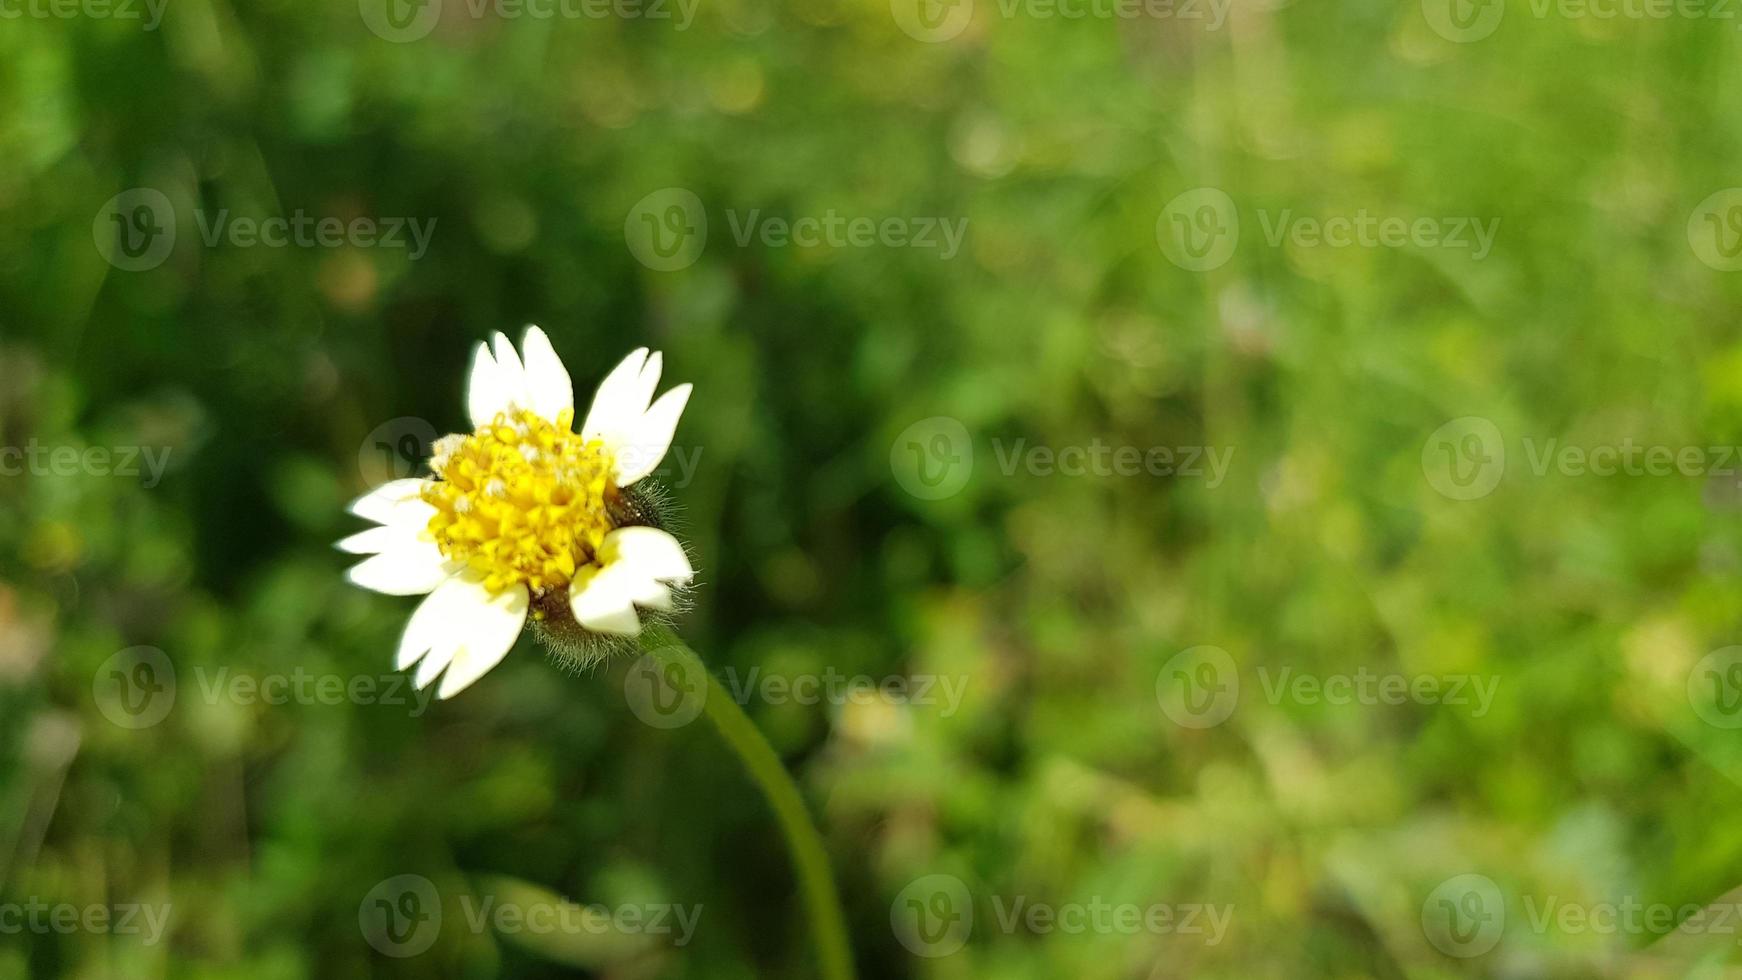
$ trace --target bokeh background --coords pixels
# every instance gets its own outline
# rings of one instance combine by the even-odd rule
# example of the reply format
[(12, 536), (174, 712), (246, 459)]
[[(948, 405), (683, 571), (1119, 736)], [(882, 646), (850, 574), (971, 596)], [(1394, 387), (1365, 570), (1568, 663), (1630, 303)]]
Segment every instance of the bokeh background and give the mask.
[[(1099, 7), (1069, 19), (1041, 0), (715, 0), (538, 17), (515, 5), (169, 1), (159, 10), (16, 2), (0, 20), (0, 510), (0, 978), (815, 977), (791, 862), (767, 805), (707, 723), (650, 724), (630, 657), (581, 675), (560, 670), (530, 640), (455, 702), (429, 703), (396, 686), (390, 655), (412, 603), (347, 587), (332, 541), (359, 528), (345, 502), (415, 465), (428, 436), (459, 428), (469, 347), (492, 331), (544, 325), (584, 392), (632, 347), (663, 349), (668, 381), (696, 384), (677, 442), (694, 471), (668, 474), (702, 578), (680, 632), (718, 674), (933, 679), (962, 698), (743, 699), (804, 790), (829, 845), (864, 978), (1728, 976), (1742, 953), (1742, 667), (1742, 459), (1742, 275), (1742, 18), (1720, 4), (1596, 9), (1516, 0)], [(532, 931), (470, 924), (480, 902), (553, 908), (560, 903), (702, 907), (690, 942), (631, 928)], [(298, 216), (420, 223), (425, 250), (363, 239), (270, 246), (211, 230), (215, 221)], [(1010, 922), (1015, 905), (1228, 910), (1226, 932)], [(1210, 448), (1226, 472), (1063, 473), (1027, 451)], [(20, 925), (30, 906), (165, 909), (162, 934)], [(871, 244), (794, 244), (744, 226), (834, 215), (896, 221)], [(1631, 446), (1693, 452), (1671, 472), (1594, 472), (1560, 454)], [(370, 908), (415, 893), (444, 918), (414, 941), (370, 931)], [(1311, 230), (1362, 213), (1411, 223), (1405, 241), (1331, 244)], [(1442, 696), (1328, 698), (1312, 686), (1370, 675), (1441, 685)], [(966, 229), (953, 253), (909, 241), (927, 221)], [(1464, 219), (1495, 229), (1489, 249), (1452, 243)], [(302, 678), (309, 687), (275, 705), (245, 692)], [(1603, 929), (1629, 903), (1668, 912)]]

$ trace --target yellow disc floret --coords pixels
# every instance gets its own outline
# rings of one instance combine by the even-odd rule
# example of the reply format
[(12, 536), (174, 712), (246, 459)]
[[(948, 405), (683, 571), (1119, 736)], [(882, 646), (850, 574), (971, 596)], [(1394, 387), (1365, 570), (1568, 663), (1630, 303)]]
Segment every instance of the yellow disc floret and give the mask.
[(427, 526), (442, 554), (484, 576), (485, 587), (494, 594), (521, 583), (536, 591), (568, 583), (579, 568), (592, 564), (612, 526), (606, 502), (611, 466), (610, 456), (598, 440), (588, 441), (570, 431), (573, 411), (565, 411), (554, 423), (531, 411), (500, 415), (468, 436), (451, 435), (437, 441), (431, 467), (437, 478), (426, 485), (421, 496), (438, 509)]

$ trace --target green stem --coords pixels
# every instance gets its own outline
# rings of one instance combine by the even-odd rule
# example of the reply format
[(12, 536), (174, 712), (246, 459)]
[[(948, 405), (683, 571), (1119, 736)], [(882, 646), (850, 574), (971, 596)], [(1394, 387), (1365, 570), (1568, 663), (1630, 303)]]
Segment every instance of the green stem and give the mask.
[(664, 668), (676, 667), (686, 679), (704, 675), (709, 683), (703, 709), (752, 776), (774, 810), (799, 874), (802, 896), (821, 963), (823, 980), (854, 980), (854, 968), (840, 899), (823, 839), (809, 815), (798, 788), (773, 749), (729, 691), (701, 661), (699, 657), (673, 635), (650, 632), (644, 645), (648, 654)]

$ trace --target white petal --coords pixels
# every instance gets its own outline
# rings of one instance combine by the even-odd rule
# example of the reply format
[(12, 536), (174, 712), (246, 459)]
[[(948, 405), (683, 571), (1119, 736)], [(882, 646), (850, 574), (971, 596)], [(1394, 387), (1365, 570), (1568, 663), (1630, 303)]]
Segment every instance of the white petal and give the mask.
[(474, 426), (479, 427), (490, 423), (497, 415), (511, 411), (510, 390), (504, 382), (487, 345), (480, 343), (476, 349), (470, 374), (467, 394), (468, 414)]
[(473, 601), (469, 588), (473, 584), (457, 574), (441, 584), (424, 599), (413, 613), (402, 636), (395, 659), (396, 670), (408, 669), (422, 659), (427, 652), (438, 645), (447, 645), (448, 651), (446, 659), (451, 658), (453, 644), (450, 639), (453, 632), (448, 625), (454, 611), (464, 603)]
[(335, 547), (344, 552), (355, 554), (375, 554), (405, 547), (418, 543), (423, 526), (409, 523), (396, 524), (377, 526), (347, 537), (336, 543)]
[(585, 628), (597, 632), (631, 636), (640, 633), (640, 623), (634, 609), (632, 579), (620, 572), (614, 575), (609, 568), (598, 571), (584, 580), (576, 579), (571, 598), (571, 609), (577, 621)]
[(627, 429), (646, 411), (660, 368), (656, 359), (654, 365), (653, 382), (644, 386), (642, 379), (649, 360), (647, 348), (637, 348), (613, 369), (599, 386), (582, 429), (583, 438), (601, 439), (609, 445), (616, 435)]
[(411, 523), (420, 513), (425, 524), (434, 508), (421, 500), (420, 493), (427, 481), (415, 477), (391, 481), (356, 499), (350, 506), (351, 513), (380, 524), (394, 524)]
[[(434, 638), (432, 647), (427, 656), (422, 657), (413, 680), (414, 689), (421, 691), (428, 687), (451, 663), (460, 646), (459, 638), (453, 630), (449, 629)], [(457, 611), (450, 603), (449, 609), (441, 615), (444, 626), (453, 619)], [(474, 602), (468, 598), (465, 602)]]
[(554, 422), (563, 411), (573, 409), (572, 381), (568, 372), (544, 331), (536, 326), (529, 326), (523, 338), (522, 345), (529, 407), (543, 417)]
[(649, 356), (637, 380), (637, 386), (633, 391), (627, 404), (638, 406), (643, 413), (652, 400), (662, 373), (663, 361), (662, 352), (654, 351)]
[(497, 368), (497, 377), (512, 408), (516, 410), (530, 406), (526, 373), (512, 344), (504, 334), (497, 332), (494, 336), (494, 356)]
[(417, 690), (425, 689), (466, 653), (477, 625), (493, 619), (491, 604), (497, 601), (509, 602), (524, 601), (525, 589), (519, 586), (507, 593), (493, 598), (476, 575), (463, 574), (454, 576), (442, 589), (442, 603), (433, 614), (436, 618), (433, 624), (435, 634), (429, 654), (421, 658), (413, 683)]
[(638, 526), (619, 529), (608, 534), (601, 549), (602, 567), (584, 579), (577, 579), (570, 605), (580, 625), (599, 632), (635, 635), (641, 627), (635, 606), (671, 610), (673, 599), (668, 583), (687, 583), (693, 576), (693, 569), (680, 544), (673, 536), (659, 529)]
[(524, 585), (519, 585), (490, 598), (481, 605), (475, 602), (463, 607), (467, 614), (454, 620), (454, 628), (462, 638), (444, 677), (437, 696), (441, 699), (450, 698), (470, 686), (500, 662), (513, 647), (525, 622), (529, 606), (529, 595)]
[(670, 588), (657, 582), (648, 581), (644, 583), (634, 596), (634, 601), (637, 606), (669, 612), (673, 609), (673, 595)]
[(617, 482), (619, 486), (629, 486), (657, 469), (670, 447), (676, 428), (693, 388), (688, 383), (673, 388), (652, 405), (630, 429), (622, 443), (616, 446), (607, 445), (613, 452), (617, 467)]
[(377, 554), (350, 568), (346, 574), (349, 581), (364, 588), (390, 595), (416, 595), (430, 592), (450, 576), (453, 570), (433, 543), (417, 542), (408, 546)]
[(693, 568), (679, 541), (672, 535), (660, 529), (642, 526), (631, 526), (614, 530), (606, 536), (602, 550), (609, 568), (621, 567), (646, 580), (687, 583), (693, 576)]

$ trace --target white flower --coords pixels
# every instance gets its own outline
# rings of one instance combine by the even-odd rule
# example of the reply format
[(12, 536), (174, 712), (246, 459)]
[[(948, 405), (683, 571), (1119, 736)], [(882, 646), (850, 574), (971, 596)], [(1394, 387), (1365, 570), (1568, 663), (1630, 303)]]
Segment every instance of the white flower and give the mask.
[(434, 478), (394, 480), (354, 501), (351, 511), (380, 525), (338, 542), (342, 551), (371, 555), (346, 573), (353, 584), (391, 595), (426, 595), (407, 625), (395, 659), (398, 669), (417, 668), (414, 685), (421, 690), (441, 676), (440, 699), (463, 691), (505, 657), (530, 617), (543, 625), (569, 624), (591, 633), (633, 637), (643, 627), (636, 608), (671, 611), (674, 590), (690, 583), (694, 572), (681, 544), (665, 530), (637, 523), (647, 511), (632, 487), (661, 464), (692, 388), (684, 383), (654, 400), (662, 356), (639, 348), (602, 381), (579, 433), (572, 431), (575, 414), (571, 378), (543, 331), (533, 325), (523, 337), (520, 355), (500, 332), (492, 348), (480, 342), (472, 364), (466, 402), (474, 432), (438, 439), (430, 463)]

